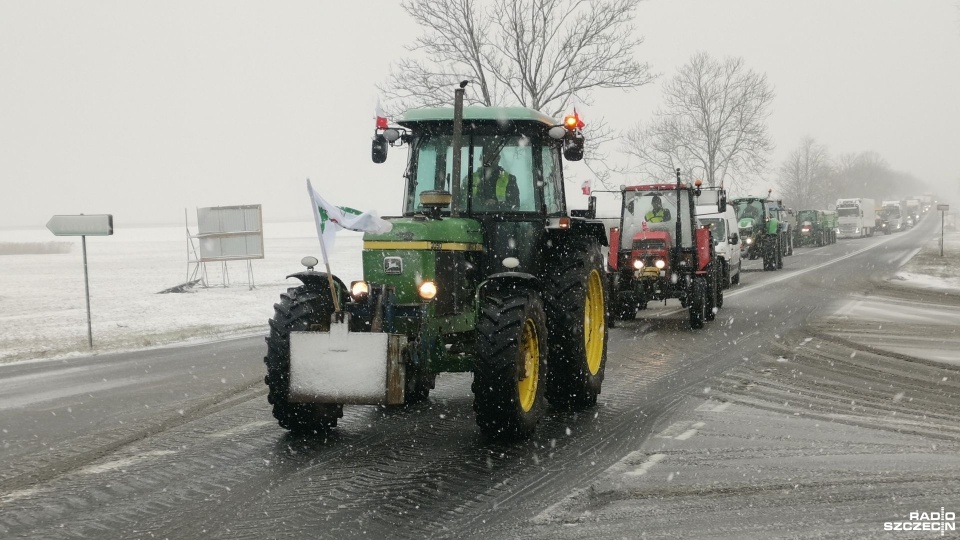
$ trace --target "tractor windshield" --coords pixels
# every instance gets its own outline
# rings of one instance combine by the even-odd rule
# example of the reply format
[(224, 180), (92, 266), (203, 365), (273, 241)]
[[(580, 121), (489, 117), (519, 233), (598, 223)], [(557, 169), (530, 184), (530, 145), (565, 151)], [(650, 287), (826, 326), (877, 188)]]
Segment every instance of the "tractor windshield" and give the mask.
[(634, 238), (635, 235), (644, 231), (666, 231), (673, 237), (676, 233), (676, 220), (686, 215), (681, 232), (682, 236), (678, 245), (685, 247), (692, 247), (692, 233), (688, 224), (692, 210), (686, 192), (681, 193), (680, 209), (677, 208), (677, 190), (653, 190), (649, 191), (625, 191), (621, 232), (623, 238)]
[(736, 211), (738, 221), (747, 218), (758, 220), (762, 219), (764, 215), (763, 201), (756, 199), (751, 200), (746, 200), (734, 201), (734, 204)]
[(806, 222), (810, 222), (812, 223), (818, 221), (817, 214), (815, 210), (803, 210), (798, 213), (797, 221), (800, 223)]
[[(459, 196), (452, 204), (454, 209), (461, 213), (522, 213), (539, 212), (542, 206), (536, 185), (542, 185), (541, 170), (553, 171), (555, 161), (549, 155), (554, 151), (549, 147), (540, 147), (527, 137), (516, 135), (467, 135), (462, 138), (461, 159), (461, 177), (459, 181)], [(408, 180), (405, 213), (410, 214), (424, 212), (420, 202), (420, 193), (432, 190), (453, 191), (451, 181), (453, 159), (451, 135), (428, 133), (414, 138), (407, 176)], [(549, 205), (562, 197), (562, 185), (547, 180), (543, 197)], [(533, 159), (539, 151), (545, 155), (539, 159)], [(543, 164), (535, 168), (534, 162)]]

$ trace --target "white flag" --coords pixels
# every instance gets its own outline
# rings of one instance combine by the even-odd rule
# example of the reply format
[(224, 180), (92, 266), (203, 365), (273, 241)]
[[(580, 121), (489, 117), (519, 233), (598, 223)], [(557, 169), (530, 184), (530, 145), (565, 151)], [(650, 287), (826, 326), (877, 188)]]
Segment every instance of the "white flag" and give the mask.
[(362, 212), (352, 208), (334, 206), (321, 197), (312, 186), (311, 182), (307, 178), (307, 186), (312, 202), (313, 211), (319, 238), (325, 250), (333, 250), (336, 232), (342, 229), (360, 232), (385, 233), (391, 231), (393, 225), (388, 221), (381, 219), (375, 211)]

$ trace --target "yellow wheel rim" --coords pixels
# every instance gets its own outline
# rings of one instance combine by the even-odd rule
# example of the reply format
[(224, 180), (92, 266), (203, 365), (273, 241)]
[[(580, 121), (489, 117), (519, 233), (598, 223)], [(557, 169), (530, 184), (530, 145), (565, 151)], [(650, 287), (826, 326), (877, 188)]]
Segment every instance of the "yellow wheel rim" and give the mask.
[(584, 320), (584, 335), (587, 366), (591, 374), (595, 375), (599, 372), (603, 355), (605, 331), (605, 326), (604, 322), (605, 314), (604, 298), (602, 280), (600, 274), (597, 270), (592, 270), (588, 278)]
[(529, 412), (533, 407), (536, 401), (539, 379), (540, 352), (539, 339), (536, 326), (532, 319), (526, 319), (523, 326), (520, 351), (522, 364), (518, 384), (519, 404), (524, 412)]

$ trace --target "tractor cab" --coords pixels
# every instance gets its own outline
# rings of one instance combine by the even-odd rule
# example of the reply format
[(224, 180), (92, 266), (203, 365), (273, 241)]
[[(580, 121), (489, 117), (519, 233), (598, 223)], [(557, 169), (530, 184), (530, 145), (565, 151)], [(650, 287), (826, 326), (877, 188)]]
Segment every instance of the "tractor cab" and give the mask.
[[(621, 227), (611, 230), (610, 254), (609, 265), (613, 271), (611, 288), (616, 302), (615, 314), (618, 319), (627, 320), (635, 318), (637, 309), (646, 309), (648, 302), (676, 298), (686, 307), (690, 307), (690, 320), (692, 328), (701, 328), (705, 320), (712, 320), (722, 301), (710, 229), (700, 226), (695, 213), (695, 198), (703, 194), (699, 183), (691, 185), (680, 182), (674, 183), (652, 184), (622, 187)], [(723, 194), (722, 204), (725, 209), (726, 200)], [(722, 206), (718, 197), (718, 209)]]

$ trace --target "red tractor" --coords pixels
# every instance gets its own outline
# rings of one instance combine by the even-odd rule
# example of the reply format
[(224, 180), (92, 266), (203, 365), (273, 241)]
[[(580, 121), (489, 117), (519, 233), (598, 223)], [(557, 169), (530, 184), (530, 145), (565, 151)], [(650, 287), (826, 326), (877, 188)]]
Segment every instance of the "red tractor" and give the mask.
[[(623, 203), (619, 228), (611, 229), (609, 264), (611, 270), (615, 320), (634, 320), (638, 309), (645, 309), (648, 302), (675, 298), (688, 309), (691, 329), (703, 328), (705, 322), (714, 319), (723, 302), (723, 295), (720, 264), (714, 253), (714, 240), (709, 228), (699, 226), (695, 213), (695, 198), (701, 194), (700, 180), (691, 186), (680, 182), (678, 169), (676, 183), (629, 186), (621, 189)], [(722, 190), (718, 202), (718, 211), (724, 212), (726, 208), (726, 195)]]

